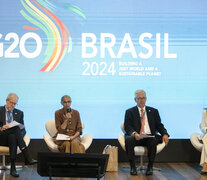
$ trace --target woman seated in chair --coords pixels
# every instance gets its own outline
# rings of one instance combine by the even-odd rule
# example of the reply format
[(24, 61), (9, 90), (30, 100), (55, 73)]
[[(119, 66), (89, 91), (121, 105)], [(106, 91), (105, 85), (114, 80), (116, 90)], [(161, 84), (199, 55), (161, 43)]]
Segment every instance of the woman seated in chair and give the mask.
[[(58, 132), (56, 133), (68, 135), (69, 140), (57, 140), (53, 141), (58, 145), (58, 148), (60, 152), (71, 153), (85, 153), (85, 149), (83, 145), (81, 144), (80, 143), (80, 136), (82, 133), (82, 124), (80, 118), (79, 112), (77, 110), (71, 109), (71, 97), (67, 95), (64, 95), (61, 99), (61, 103), (63, 106), (63, 108), (56, 111), (55, 114), (55, 119), (56, 127)], [(57, 136), (56, 134), (55, 138)]]
[(201, 174), (207, 174), (207, 111), (205, 111), (203, 115), (202, 122), (200, 125), (200, 128), (203, 133), (202, 137), (201, 135), (201, 140), (203, 144), (202, 150), (201, 154), (200, 165), (204, 167), (203, 168), (201, 171)]

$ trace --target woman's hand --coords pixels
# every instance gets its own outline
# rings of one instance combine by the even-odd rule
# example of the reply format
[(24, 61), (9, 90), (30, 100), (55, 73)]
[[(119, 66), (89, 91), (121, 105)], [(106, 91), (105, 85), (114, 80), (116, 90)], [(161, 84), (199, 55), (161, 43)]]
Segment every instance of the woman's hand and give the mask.
[(69, 136), (70, 140), (72, 140), (76, 138), (73, 136)]
[(67, 128), (68, 120), (67, 118), (63, 123), (62, 125), (61, 123), (61, 129), (66, 129)]
[(72, 117), (71, 113), (66, 113), (66, 117), (67, 119), (71, 119)]

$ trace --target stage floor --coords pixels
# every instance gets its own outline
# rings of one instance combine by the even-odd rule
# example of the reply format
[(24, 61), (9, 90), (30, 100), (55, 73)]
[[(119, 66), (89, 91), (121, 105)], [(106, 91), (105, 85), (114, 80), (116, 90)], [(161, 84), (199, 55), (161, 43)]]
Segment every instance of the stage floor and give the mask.
[[(155, 163), (154, 167), (161, 168), (161, 171), (159, 171), (155, 170), (153, 175), (151, 176), (145, 176), (145, 172), (144, 170), (140, 171), (138, 171), (138, 175), (132, 177), (129, 173), (129, 164), (127, 163), (119, 163), (119, 165), (118, 172), (106, 172), (105, 177), (101, 178), (103, 180), (133, 180), (137, 179), (146, 180), (202, 180), (207, 179), (207, 175), (200, 175), (200, 172), (201, 168), (198, 163), (166, 163)], [(3, 180), (35, 180), (47, 180), (50, 178), (46, 177), (41, 177), (37, 172), (37, 167), (38, 166), (35, 165), (31, 166), (22, 166), (24, 167), (18, 169), (20, 176), (19, 178), (15, 178), (9, 175), (10, 170), (4, 171), (0, 171), (0, 179)], [(92, 180), (96, 178), (74, 178), (64, 177), (66, 178), (61, 177), (61, 178), (56, 177), (51, 179), (56, 180)]]

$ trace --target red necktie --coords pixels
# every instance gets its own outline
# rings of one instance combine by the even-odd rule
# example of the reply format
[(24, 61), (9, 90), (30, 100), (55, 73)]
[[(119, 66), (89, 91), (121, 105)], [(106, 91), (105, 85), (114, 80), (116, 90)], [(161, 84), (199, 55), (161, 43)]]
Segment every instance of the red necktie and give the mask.
[(141, 109), (141, 125), (140, 134), (143, 133), (144, 133), (145, 119), (145, 113), (143, 109)]

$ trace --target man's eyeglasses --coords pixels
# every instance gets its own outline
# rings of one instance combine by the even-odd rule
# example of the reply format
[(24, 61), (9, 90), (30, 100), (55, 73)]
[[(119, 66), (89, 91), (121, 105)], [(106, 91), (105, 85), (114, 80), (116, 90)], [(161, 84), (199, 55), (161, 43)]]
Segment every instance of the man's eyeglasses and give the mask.
[(18, 104), (14, 102), (13, 102), (9, 100), (8, 100), (10, 104), (14, 105), (14, 106)]
[(137, 98), (137, 100), (146, 100), (146, 97), (141, 97), (143, 98)]
[(64, 104), (71, 103), (73, 101), (63, 101)]

